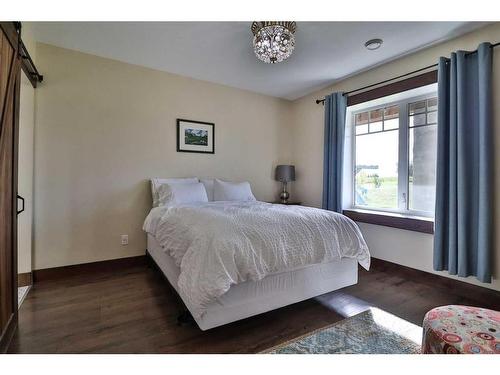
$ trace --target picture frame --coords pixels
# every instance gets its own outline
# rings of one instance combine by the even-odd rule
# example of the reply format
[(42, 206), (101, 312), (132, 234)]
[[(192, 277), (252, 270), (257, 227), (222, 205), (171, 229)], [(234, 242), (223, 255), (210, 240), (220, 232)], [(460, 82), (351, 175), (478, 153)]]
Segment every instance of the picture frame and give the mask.
[(215, 125), (214, 123), (182, 119), (177, 119), (177, 152), (206, 153), (211, 154), (215, 154)]

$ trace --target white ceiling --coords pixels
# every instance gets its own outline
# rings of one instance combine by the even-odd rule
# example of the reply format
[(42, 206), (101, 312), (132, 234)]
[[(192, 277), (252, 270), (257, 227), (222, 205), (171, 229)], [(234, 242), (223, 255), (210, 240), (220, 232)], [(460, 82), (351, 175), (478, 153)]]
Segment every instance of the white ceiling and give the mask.
[[(297, 22), (296, 48), (289, 60), (278, 64), (264, 64), (253, 55), (252, 43), (251, 22), (101, 22), (38, 22), (33, 24), (35, 36), (41, 42), (190, 77), (292, 100), (329, 85), (335, 81), (408, 53), (460, 35), (485, 25), (485, 23), (461, 22)], [(365, 50), (364, 43), (371, 38), (380, 38), (384, 40), (382, 47), (375, 51)]]

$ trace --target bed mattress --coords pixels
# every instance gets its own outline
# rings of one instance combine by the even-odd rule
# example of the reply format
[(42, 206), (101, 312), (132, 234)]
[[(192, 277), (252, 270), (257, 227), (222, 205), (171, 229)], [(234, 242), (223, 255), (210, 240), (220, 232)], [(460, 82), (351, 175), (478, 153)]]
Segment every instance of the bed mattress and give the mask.
[[(248, 281), (231, 287), (228, 292), (220, 297), (208, 307), (204, 315), (198, 319), (193, 313), (196, 322), (201, 329), (205, 330), (272, 310), (357, 283), (358, 275), (358, 263), (356, 259), (350, 258), (345, 258), (338, 261), (313, 265), (302, 268), (270, 275), (258, 281)], [(165, 252), (153, 235), (148, 234), (148, 252), (152, 258), (165, 275), (182, 299), (185, 299), (178, 287), (178, 281), (180, 270), (176, 265), (174, 259)]]

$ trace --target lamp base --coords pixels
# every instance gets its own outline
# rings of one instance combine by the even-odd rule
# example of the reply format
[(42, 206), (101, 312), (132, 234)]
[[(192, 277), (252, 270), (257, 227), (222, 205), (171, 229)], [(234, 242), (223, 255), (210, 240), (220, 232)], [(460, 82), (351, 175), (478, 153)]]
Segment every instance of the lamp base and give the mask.
[(290, 196), (288, 192), (285, 190), (280, 193), (280, 199), (281, 203), (285, 204), (288, 203), (289, 196)]

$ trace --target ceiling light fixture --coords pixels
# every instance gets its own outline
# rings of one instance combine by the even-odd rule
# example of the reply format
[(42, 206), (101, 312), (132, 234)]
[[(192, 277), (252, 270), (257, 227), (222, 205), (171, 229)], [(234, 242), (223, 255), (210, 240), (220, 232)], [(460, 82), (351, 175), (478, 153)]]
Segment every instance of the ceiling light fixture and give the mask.
[(379, 48), (380, 48), (383, 43), (383, 41), (384, 40), (376, 38), (378, 39), (373, 39), (369, 40), (364, 44), (367, 49), (370, 50), (375, 50)]
[(264, 62), (273, 64), (281, 62), (289, 58), (293, 51), (295, 46), (295, 39), (294, 34), (296, 30), (296, 23), (292, 21), (259, 21), (252, 23), (251, 29), (254, 35), (253, 42), (254, 51), (258, 59)]

